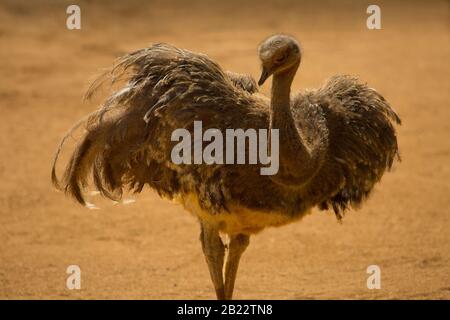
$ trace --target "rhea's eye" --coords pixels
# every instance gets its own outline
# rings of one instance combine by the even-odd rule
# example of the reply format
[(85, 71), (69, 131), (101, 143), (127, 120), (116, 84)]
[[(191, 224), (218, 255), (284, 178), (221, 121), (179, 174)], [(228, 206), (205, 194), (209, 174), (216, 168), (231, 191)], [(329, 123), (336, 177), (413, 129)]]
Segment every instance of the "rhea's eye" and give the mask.
[(285, 59), (286, 61), (287, 55), (283, 55), (278, 57), (275, 59), (276, 64), (277, 63), (280, 63), (284, 61)]

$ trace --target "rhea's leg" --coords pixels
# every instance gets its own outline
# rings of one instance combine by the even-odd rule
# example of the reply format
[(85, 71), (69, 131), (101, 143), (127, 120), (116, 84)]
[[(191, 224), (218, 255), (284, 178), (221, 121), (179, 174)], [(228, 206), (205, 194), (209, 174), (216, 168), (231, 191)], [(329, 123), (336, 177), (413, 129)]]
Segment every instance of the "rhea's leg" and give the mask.
[(232, 299), (234, 285), (241, 256), (247, 247), (249, 243), (249, 235), (239, 234), (238, 235), (230, 236), (227, 259), (225, 267), (225, 299)]
[(223, 269), (225, 248), (219, 235), (219, 231), (212, 226), (205, 223), (201, 222), (201, 233), (200, 238), (202, 245), (203, 252), (209, 269), (211, 278), (215, 288), (217, 299), (221, 300), (225, 299), (223, 277)]

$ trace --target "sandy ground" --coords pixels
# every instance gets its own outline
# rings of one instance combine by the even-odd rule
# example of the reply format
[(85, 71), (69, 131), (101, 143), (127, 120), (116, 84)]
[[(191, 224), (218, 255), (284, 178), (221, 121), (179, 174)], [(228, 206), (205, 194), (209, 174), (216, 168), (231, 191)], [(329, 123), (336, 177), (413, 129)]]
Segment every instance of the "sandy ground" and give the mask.
[[(102, 210), (86, 210), (52, 188), (49, 175), (53, 153), (60, 138), (74, 122), (95, 108), (95, 103), (83, 104), (81, 98), (92, 76), (102, 67), (109, 66), (118, 55), (160, 41), (206, 53), (227, 69), (258, 76), (259, 66), (255, 47), (265, 36), (282, 30), (301, 39), (304, 50), (303, 64), (293, 86), (298, 89), (318, 86), (329, 76), (339, 73), (357, 74), (382, 93), (398, 111), (404, 122), (398, 133), (403, 160), (384, 178), (362, 210), (348, 212), (343, 225), (338, 224), (332, 213), (317, 212), (298, 223), (275, 229), (269, 229), (254, 237), (242, 260), (234, 297), (240, 299), (450, 299), (450, 223), (449, 219), (450, 191), (450, 46), (449, 1), (434, 1), (429, 3), (381, 2), (383, 30), (370, 31), (365, 27), (367, 2), (323, 2), (321, 6), (295, 1), (263, 2), (241, 1), (221, 3), (190, 1), (143, 1), (109, 2), (77, 1), (82, 11), (82, 29), (74, 32), (65, 28), (67, 1), (2, 1), (0, 5), (0, 124), (0, 298), (64, 298), (213, 299), (214, 295), (198, 239), (199, 228), (196, 221), (179, 206), (162, 200), (149, 190), (137, 197), (137, 202), (126, 207), (99, 200)], [(77, 292), (66, 289), (66, 267), (79, 264), (82, 272), (82, 288)], [(368, 290), (366, 268), (373, 263), (381, 267), (381, 290)]]

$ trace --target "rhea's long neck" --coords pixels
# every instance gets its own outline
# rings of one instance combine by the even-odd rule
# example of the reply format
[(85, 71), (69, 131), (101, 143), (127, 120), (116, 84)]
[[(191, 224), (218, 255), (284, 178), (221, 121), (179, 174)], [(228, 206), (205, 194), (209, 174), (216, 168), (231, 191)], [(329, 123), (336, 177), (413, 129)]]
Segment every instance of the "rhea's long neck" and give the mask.
[(271, 93), (271, 103), (270, 122), (271, 128), (277, 128), (281, 129), (285, 125), (286, 121), (294, 123), (291, 112), (290, 107), (290, 95), (291, 85), (297, 70), (298, 66), (298, 65), (288, 69), (281, 73), (274, 74), (273, 77)]
[(279, 129), (279, 154), (280, 168), (278, 174), (271, 178), (279, 183), (289, 185), (301, 185), (309, 181), (315, 172), (316, 164), (312, 161), (310, 153), (305, 145), (297, 128), (291, 111), (290, 94), (291, 86), (299, 64), (297, 64), (292, 67), (280, 73), (274, 74), (272, 83), (270, 113), (270, 129)]

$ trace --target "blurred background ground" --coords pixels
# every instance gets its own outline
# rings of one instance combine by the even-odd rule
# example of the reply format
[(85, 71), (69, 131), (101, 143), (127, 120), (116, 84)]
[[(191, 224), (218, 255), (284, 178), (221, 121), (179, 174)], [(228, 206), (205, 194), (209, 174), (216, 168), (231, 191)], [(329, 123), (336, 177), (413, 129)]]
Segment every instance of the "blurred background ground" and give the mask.
[[(263, 38), (276, 32), (290, 33), (301, 40), (304, 50), (303, 63), (294, 84), (296, 89), (317, 87), (332, 74), (343, 73), (358, 75), (382, 93), (401, 115), (403, 123), (398, 136), (403, 160), (384, 178), (362, 210), (349, 212), (341, 226), (331, 213), (316, 212), (299, 223), (266, 231), (254, 237), (242, 260), (234, 295), (239, 299), (388, 299), (392, 298), (413, 299), (450, 298), (450, 225), (449, 221), (450, 189), (450, 36), (449, 2), (378, 1), (382, 14), (382, 30), (371, 31), (366, 28), (366, 1), (133, 1), (75, 1), (81, 7), (82, 30), (69, 32), (65, 27), (68, 1), (8, 1), (0, 0), (0, 178), (0, 298), (66, 298), (213, 299), (214, 294), (198, 239), (199, 228), (196, 221), (179, 206), (160, 200), (151, 190), (137, 197), (137, 202), (128, 206), (116, 206), (100, 201), (102, 210), (86, 210), (52, 189), (49, 175), (53, 154), (60, 138), (73, 123), (96, 107), (94, 103), (82, 104), (81, 97), (91, 78), (100, 68), (108, 66), (121, 54), (161, 41), (208, 54), (226, 69), (258, 76), (259, 70), (256, 47)], [(82, 271), (82, 290), (69, 292), (65, 287), (67, 265), (78, 264)], [(368, 291), (366, 268), (373, 264), (381, 266), (382, 289)]]

